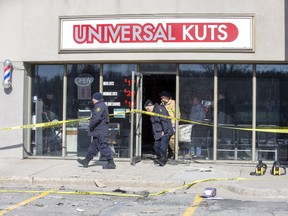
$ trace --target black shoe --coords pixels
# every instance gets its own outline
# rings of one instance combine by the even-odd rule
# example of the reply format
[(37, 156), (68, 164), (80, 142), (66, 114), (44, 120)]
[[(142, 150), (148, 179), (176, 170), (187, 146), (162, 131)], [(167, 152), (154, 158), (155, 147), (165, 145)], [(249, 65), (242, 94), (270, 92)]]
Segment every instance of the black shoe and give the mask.
[(166, 160), (163, 158), (159, 158), (161, 159), (157, 159), (155, 160), (156, 162), (157, 163), (161, 166), (165, 166), (166, 164)]
[(156, 161), (158, 160), (162, 157), (158, 156), (153, 160), (154, 165), (155, 164), (158, 165), (160, 164)]
[(77, 162), (82, 165), (83, 165), (83, 167), (87, 168), (90, 161), (89, 159), (85, 158), (86, 159), (81, 160), (83, 159), (77, 159)]
[(116, 169), (116, 166), (113, 159), (109, 159), (107, 164), (102, 167), (104, 169)]

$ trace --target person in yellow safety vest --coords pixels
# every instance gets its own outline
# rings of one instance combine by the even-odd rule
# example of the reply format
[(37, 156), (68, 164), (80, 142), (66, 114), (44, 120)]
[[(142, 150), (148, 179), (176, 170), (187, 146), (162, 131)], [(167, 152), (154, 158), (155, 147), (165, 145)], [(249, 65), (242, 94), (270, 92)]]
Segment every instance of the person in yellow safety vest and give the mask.
[[(161, 99), (161, 105), (164, 105), (168, 112), (170, 117), (176, 118), (176, 107), (175, 100), (172, 99), (171, 94), (167, 91), (162, 91), (159, 95)], [(168, 158), (171, 159), (175, 159), (175, 135), (173, 135), (170, 139), (168, 151)], [(176, 119), (171, 119), (172, 126), (175, 132), (175, 129)]]

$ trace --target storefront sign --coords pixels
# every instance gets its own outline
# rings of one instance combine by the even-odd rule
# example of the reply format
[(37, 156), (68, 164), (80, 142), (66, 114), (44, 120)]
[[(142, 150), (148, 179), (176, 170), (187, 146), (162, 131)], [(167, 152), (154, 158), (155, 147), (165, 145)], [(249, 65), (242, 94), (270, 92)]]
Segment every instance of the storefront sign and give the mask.
[(103, 92), (103, 96), (118, 96), (118, 92)]
[(197, 19), (195, 18), (153, 19), (87, 19), (64, 19), (60, 19), (60, 51), (97, 51), (106, 50), (104, 51), (123, 50), (130, 51), (137, 50), (194, 50), (217, 49), (238, 49), (253, 50), (252, 37), (252, 17), (240, 17), (234, 18)]
[(77, 76), (74, 80), (75, 84), (78, 86), (87, 87), (85, 86), (90, 86), (91, 84), (94, 80), (93, 76), (89, 74), (81, 74)]

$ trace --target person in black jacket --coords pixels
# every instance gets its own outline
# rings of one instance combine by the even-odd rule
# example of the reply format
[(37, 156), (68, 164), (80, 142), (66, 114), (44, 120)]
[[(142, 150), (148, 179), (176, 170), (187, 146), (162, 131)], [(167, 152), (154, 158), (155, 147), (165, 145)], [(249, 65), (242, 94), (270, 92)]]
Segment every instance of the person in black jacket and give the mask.
[(103, 97), (101, 93), (98, 92), (92, 95), (92, 101), (94, 105), (94, 107), (92, 111), (92, 116), (89, 123), (89, 127), (90, 131), (89, 130), (88, 135), (93, 137), (93, 141), (91, 142), (85, 159), (81, 160), (81, 159), (76, 160), (84, 167), (88, 167), (89, 162), (93, 159), (94, 155), (95, 157), (100, 150), (101, 155), (108, 159), (108, 163), (102, 167), (104, 168), (102, 169), (115, 169), (116, 167), (112, 156), (112, 152), (107, 142), (108, 134), (108, 130), (109, 114), (108, 109), (105, 103), (104, 102)]
[[(166, 163), (166, 155), (170, 139), (174, 132), (171, 121), (169, 118), (169, 114), (167, 110), (164, 106), (157, 104), (158, 103), (153, 104), (151, 100), (148, 99), (144, 104), (144, 108), (149, 112), (155, 113), (151, 115), (150, 119), (152, 124), (152, 128), (154, 140), (154, 144), (153, 147), (157, 157), (155, 161), (161, 166), (164, 166)], [(164, 115), (168, 117), (168, 118), (162, 116)]]

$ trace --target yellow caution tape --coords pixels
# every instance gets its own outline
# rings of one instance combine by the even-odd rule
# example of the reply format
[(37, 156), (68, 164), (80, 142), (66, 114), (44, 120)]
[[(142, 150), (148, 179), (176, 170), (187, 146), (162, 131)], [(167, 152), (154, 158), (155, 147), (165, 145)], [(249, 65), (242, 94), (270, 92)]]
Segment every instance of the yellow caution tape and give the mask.
[[(66, 120), (51, 122), (47, 122), (17, 126), (12, 127), (0, 128), (0, 132), (2, 130), (4, 130), (26, 129), (37, 128), (41, 128), (57, 126), (68, 123), (72, 123), (89, 120), (91, 118), (81, 118), (79, 119)], [(198, 125), (213, 127), (214, 125), (210, 123), (200, 122), (184, 119), (162, 115), (157, 113), (144, 111), (142, 110), (135, 109), (131, 109), (131, 111), (118, 113), (116, 114), (111, 114), (108, 116), (112, 117), (115, 115), (120, 115), (134, 113), (139, 113), (152, 116), (156, 116), (173, 120), (178, 120), (176, 121), (183, 122)], [(219, 125), (216, 127), (221, 128), (234, 130), (251, 131), (261, 132), (276, 133), (288, 133), (288, 127), (277, 127), (270, 128), (272, 127), (262, 128), (251, 128), (235, 127)]]
[[(43, 128), (56, 126), (63, 125), (65, 123), (76, 123), (82, 121), (86, 121), (90, 119), (90, 117), (86, 117), (88, 118), (83, 118), (68, 120), (64, 120), (48, 122), (45, 122), (33, 124), (29, 124), (20, 126), (8, 127), (4, 128), (0, 128), (0, 132), (2, 130), (9, 130), (24, 129), (39, 128)], [(108, 116), (112, 116), (122, 114), (126, 114), (131, 112), (129, 111), (130, 112), (126, 112), (114, 114), (111, 114)]]
[(205, 182), (219, 181), (238, 180), (247, 180), (247, 178), (244, 178), (239, 177), (235, 178), (218, 178), (208, 179), (196, 180), (192, 182), (179, 187), (169, 189), (165, 189), (156, 193), (151, 194), (148, 196), (158, 196), (158, 195), (170, 192), (173, 192), (180, 189), (188, 189), (198, 183)]
[(74, 122), (85, 121), (89, 119), (87, 118), (83, 118), (79, 119), (67, 120), (60, 121), (50, 122), (39, 123), (26, 125), (10, 127), (2, 128), (0, 128), (0, 130), (7, 130), (24, 129), (38, 128), (45, 127), (49, 127), (61, 125), (65, 123), (70, 123)]
[[(217, 181), (238, 180), (247, 180), (247, 178), (243, 178), (237, 177), (239, 178), (217, 178), (209, 179), (197, 180), (179, 187), (172, 188), (168, 189), (164, 189), (158, 192), (147, 195), (149, 196), (143, 195), (139, 193), (128, 193), (130, 192), (125, 193), (111, 192), (91, 191), (72, 191), (56, 190), (52, 190), (46, 191), (46, 193), (55, 194), (79, 195), (105, 195), (109, 196), (130, 197), (148, 197), (157, 196), (170, 192), (174, 192), (181, 189), (188, 189), (198, 183), (205, 182)], [(0, 193), (43, 193), (43, 191), (39, 190), (0, 190)]]
[[(251, 131), (261, 132), (280, 133), (288, 133), (288, 128), (286, 127), (280, 127), (274, 128), (276, 127), (271, 128), (267, 127), (268, 128), (251, 128), (235, 127), (218, 125), (217, 127), (220, 128), (236, 130)], [(144, 111), (142, 110), (132, 109), (131, 112), (140, 113), (152, 116), (156, 116), (173, 120), (177, 120), (180, 122), (185, 122), (187, 123), (201, 125), (206, 126), (213, 127), (214, 125), (210, 123), (198, 122), (190, 120), (189, 120), (163, 115), (156, 113)]]
[[(27, 204), (33, 201), (46, 196), (49, 194), (55, 194), (76, 195), (105, 195), (109, 196), (126, 197), (150, 197), (157, 196), (170, 192), (175, 192), (176, 190), (183, 189), (188, 189), (198, 183), (206, 182), (219, 181), (227, 181), (231, 180), (235, 181), (235, 180), (239, 181), (244, 180), (254, 180), (259, 178), (248, 178), (237, 177), (233, 178), (216, 178), (208, 179), (196, 180), (190, 183), (186, 184), (182, 186), (169, 189), (165, 189), (160, 191), (156, 193), (150, 194), (148, 196), (144, 195), (140, 195), (136, 193), (124, 193), (108, 192), (86, 191), (77, 191), (49, 190), (45, 191), (37, 190), (0, 190), (0, 193), (38, 193), (40, 194), (21, 202), (1, 211), (0, 210), (0, 215), (3, 215), (8, 212), (14, 210), (14, 209)], [(185, 212), (187, 213), (196, 210), (194, 209), (188, 209), (190, 210)], [(200, 198), (198, 198), (198, 202), (202, 201), (201, 200), (199, 195), (196, 195)], [(192, 215), (190, 214), (184, 214), (187, 215)]]

